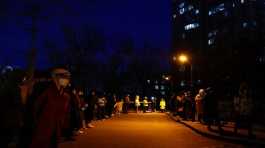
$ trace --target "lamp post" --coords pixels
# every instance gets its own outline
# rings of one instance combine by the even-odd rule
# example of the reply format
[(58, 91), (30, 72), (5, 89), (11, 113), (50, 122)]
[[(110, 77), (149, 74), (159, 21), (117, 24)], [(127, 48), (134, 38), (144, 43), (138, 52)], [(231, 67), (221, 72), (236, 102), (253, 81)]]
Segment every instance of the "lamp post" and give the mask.
[(174, 56), (173, 59), (173, 60), (177, 62), (177, 61), (181, 63), (182, 64), (184, 64), (189, 63), (190, 65), (190, 80), (192, 85), (193, 81), (193, 65), (188, 55), (184, 54), (180, 54), (178, 57)]

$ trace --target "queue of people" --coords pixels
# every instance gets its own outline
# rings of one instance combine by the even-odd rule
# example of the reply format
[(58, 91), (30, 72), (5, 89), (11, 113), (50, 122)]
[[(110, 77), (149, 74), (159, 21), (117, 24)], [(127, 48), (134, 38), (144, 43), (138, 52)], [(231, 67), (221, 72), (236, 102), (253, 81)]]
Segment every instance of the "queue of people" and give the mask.
[(134, 102), (130, 96), (131, 95), (127, 95), (120, 97), (115, 94), (100, 92), (92, 89), (89, 94), (85, 93), (81, 87), (71, 85), (71, 74), (66, 68), (58, 67), (51, 70), (51, 72), (44, 76), (36, 77), (33, 79), (26, 79), (23, 74), (19, 73), (15, 76), (12, 71), (6, 75), (5, 81), (2, 82), (0, 96), (2, 102), (0, 109), (0, 118), (4, 120), (0, 124), (1, 129), (0, 134), (2, 141), (0, 144), (0, 148), (7, 148), (10, 142), (15, 142), (17, 148), (54, 148), (58, 147), (58, 143), (65, 141), (70, 141), (75, 140), (75, 136), (84, 133), (87, 128), (94, 128), (95, 126), (94, 121), (101, 121), (110, 118), (116, 114), (119, 116), (123, 113), (127, 114), (130, 107), (134, 106), (137, 113), (142, 112), (155, 111), (157, 106), (158, 105), (163, 113), (166, 108), (166, 103), (165, 99), (161, 99), (160, 103), (156, 104), (156, 98), (151, 98), (136, 96)]
[(0, 125), (0, 139), (1, 137), (0, 148), (7, 148), (10, 143), (15, 143), (16, 147), (21, 148), (54, 148), (58, 147), (58, 143), (71, 140), (75, 140), (75, 135), (83, 134), (87, 128), (92, 128), (96, 126), (92, 122), (97, 120), (101, 121), (107, 119), (113, 116), (115, 104), (119, 101), (115, 94), (108, 94), (97, 92), (96, 90), (92, 90), (89, 94), (85, 94), (82, 88), (71, 85), (71, 74), (66, 68), (58, 67), (51, 70), (49, 76), (31, 81), (25, 81), (25, 79), (20, 72), (20, 78), (12, 72), (6, 74), (6, 77), (1, 86), (0, 98), (1, 98), (0, 116), (1, 120)]
[[(184, 120), (197, 121), (203, 124), (207, 125), (208, 129), (211, 130), (213, 125), (218, 127), (218, 130), (221, 135), (224, 132), (222, 126), (227, 123), (227, 120), (235, 122), (234, 130), (234, 134), (237, 134), (238, 128), (248, 128), (248, 133), (250, 137), (254, 137), (252, 128), (253, 116), (253, 109), (252, 92), (250, 88), (246, 82), (242, 82), (237, 90), (235, 88), (233, 92), (229, 92), (228, 96), (225, 95), (226, 93), (223, 88), (220, 88), (220, 86), (216, 85), (211, 86), (204, 89), (198, 89), (198, 92), (194, 94), (190, 91), (185, 91), (181, 92), (177, 95), (173, 95), (169, 101), (170, 109), (174, 116), (179, 116)], [(220, 102), (224, 100), (225, 97), (229, 97), (230, 101), (229, 102), (234, 105), (230, 108), (229, 117), (223, 117), (223, 110), (226, 110), (220, 106)]]

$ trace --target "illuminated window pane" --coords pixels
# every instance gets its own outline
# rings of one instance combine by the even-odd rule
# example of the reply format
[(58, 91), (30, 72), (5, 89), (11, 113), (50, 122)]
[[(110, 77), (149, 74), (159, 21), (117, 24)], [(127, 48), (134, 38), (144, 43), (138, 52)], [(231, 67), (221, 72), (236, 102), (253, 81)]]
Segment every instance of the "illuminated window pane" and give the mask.
[(214, 39), (209, 39), (208, 41), (208, 45), (212, 45), (214, 43)]
[(183, 39), (187, 38), (186, 37), (185, 33), (183, 33), (182, 36)]
[(248, 24), (246, 23), (248, 22), (245, 22), (242, 24), (243, 28), (246, 28)]
[(225, 7), (223, 6), (225, 6), (223, 2), (222, 4), (221, 4), (214, 8), (210, 10), (209, 9), (208, 15), (211, 16), (217, 13), (225, 10)]
[(179, 12), (181, 15), (185, 13), (185, 8), (181, 8), (179, 11)]
[(195, 6), (189, 5), (188, 10), (192, 10), (194, 7)]
[(256, 21), (254, 21), (252, 22), (253, 26), (256, 26), (257, 25)]
[(199, 27), (199, 24), (197, 23), (192, 23), (194, 24), (189, 24), (185, 26), (184, 27), (185, 30), (189, 30)]
[(182, 2), (179, 6), (179, 8), (183, 8), (185, 5), (184, 1), (183, 4)]
[(212, 35), (211, 31), (209, 34), (208, 32), (208, 37), (211, 37)]

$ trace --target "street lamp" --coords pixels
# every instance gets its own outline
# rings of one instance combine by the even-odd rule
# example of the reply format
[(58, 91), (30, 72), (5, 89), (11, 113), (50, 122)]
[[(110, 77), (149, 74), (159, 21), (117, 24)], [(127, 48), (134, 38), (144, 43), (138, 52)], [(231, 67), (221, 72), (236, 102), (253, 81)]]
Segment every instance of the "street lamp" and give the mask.
[(167, 76), (166, 78), (165, 76), (165, 80), (169, 81), (170, 79), (171, 78)]
[(180, 54), (178, 57), (174, 56), (173, 59), (174, 61), (178, 61), (177, 60), (182, 64), (189, 63), (191, 68), (190, 73), (190, 74), (191, 78), (190, 76), (191, 83), (192, 85), (193, 79), (193, 66), (190, 59), (189, 60), (189, 56), (185, 54)]
[(170, 81), (171, 77), (172, 76), (167, 75), (163, 75), (162, 78), (167, 81)]
[(183, 54), (178, 57), (178, 58), (180, 62), (184, 64), (184, 63), (188, 62), (188, 56)]

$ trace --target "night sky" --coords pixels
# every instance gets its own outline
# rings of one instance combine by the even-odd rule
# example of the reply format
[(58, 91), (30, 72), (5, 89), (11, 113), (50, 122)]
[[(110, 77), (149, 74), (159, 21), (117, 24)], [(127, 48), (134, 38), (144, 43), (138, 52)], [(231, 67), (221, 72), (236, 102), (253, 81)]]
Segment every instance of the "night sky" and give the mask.
[[(63, 5), (59, 4), (50, 5), (43, 0), (43, 14), (48, 16), (47, 18), (38, 20), (38, 42), (37, 46), (38, 52), (38, 58), (37, 62), (38, 68), (46, 68), (50, 66), (47, 56), (48, 51), (44, 47), (43, 42), (47, 38), (56, 42), (58, 48), (65, 48), (64, 38), (63, 33), (61, 28), (62, 24), (70, 25), (77, 29), (78, 29), (85, 25), (93, 26), (103, 31), (106, 35), (108, 44), (112, 44), (111, 42), (121, 36), (129, 36), (133, 38), (135, 45), (135, 50), (139, 50), (140, 55), (146, 41), (153, 47), (160, 51), (156, 53), (168, 53), (171, 44), (170, 1), (160, 0), (92, 0), (80, 0), (76, 1), (64, 0)], [(0, 21), (0, 54), (1, 56), (0, 61), (1, 65), (8, 64), (23, 67), (26, 65), (25, 56), (26, 51), (30, 48), (31, 42), (30, 33), (25, 30), (29, 19), (16, 15), (21, 13), (25, 7), (21, 1), (15, 2), (11, 2), (17, 0), (12, 0), (4, 4), (7, 6), (7, 10), (2, 10), (5, 15)], [(113, 48), (109, 50), (112, 52)]]

